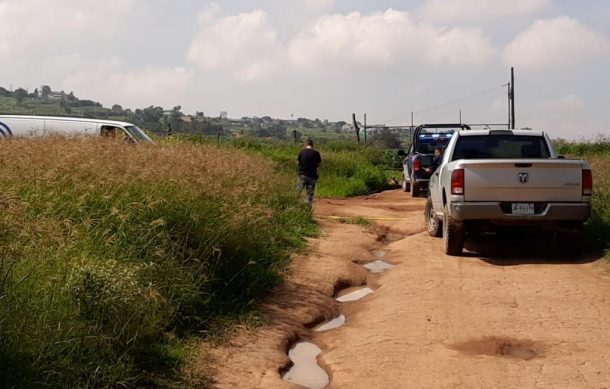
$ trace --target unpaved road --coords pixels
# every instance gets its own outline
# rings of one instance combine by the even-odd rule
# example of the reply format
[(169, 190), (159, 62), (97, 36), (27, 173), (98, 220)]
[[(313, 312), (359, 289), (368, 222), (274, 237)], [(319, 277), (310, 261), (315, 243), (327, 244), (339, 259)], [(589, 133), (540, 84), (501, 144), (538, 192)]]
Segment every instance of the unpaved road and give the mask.
[[(330, 388), (538, 388), (610, 388), (610, 278), (603, 260), (564, 261), (545, 257), (546, 242), (531, 241), (522, 247), (522, 238), (508, 241), (485, 239), (466, 246), (473, 250), (458, 258), (444, 256), (440, 239), (430, 237), (424, 232), (423, 211), (425, 199), (413, 199), (398, 190), (368, 197), (345, 200), (320, 200), (315, 205), (316, 215), (321, 218), (324, 236), (312, 241), (310, 254), (296, 258), (288, 282), (265, 307), (270, 323), (255, 332), (243, 331), (227, 346), (215, 349), (210, 355), (218, 362), (215, 377), (217, 387), (270, 388), (295, 388), (281, 378), (280, 372), (287, 364), (286, 351), (296, 339), (308, 339), (324, 350), (317, 360), (330, 376)], [(331, 297), (340, 287), (365, 284), (376, 291), (360, 301), (340, 304)], [(328, 332), (315, 333), (308, 329), (317, 321), (331, 318), (340, 312), (348, 318), (345, 326)], [(338, 223), (334, 216), (359, 216), (372, 219), (387, 230), (366, 231), (362, 226)], [(358, 264), (375, 258), (381, 256), (396, 267), (380, 275), (369, 275)]]

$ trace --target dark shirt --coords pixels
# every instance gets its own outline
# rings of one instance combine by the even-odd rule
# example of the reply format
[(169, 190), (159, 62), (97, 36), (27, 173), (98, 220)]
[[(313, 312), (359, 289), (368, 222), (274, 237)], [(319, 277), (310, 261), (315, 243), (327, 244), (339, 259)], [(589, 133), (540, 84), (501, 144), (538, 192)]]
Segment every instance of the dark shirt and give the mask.
[(431, 171), (435, 171), (440, 165), (442, 158), (442, 156), (434, 156), (430, 167), (433, 170)]
[(310, 148), (304, 148), (299, 154), (297, 159), (299, 167), (299, 174), (304, 175), (311, 178), (318, 178), (317, 169), (321, 162), (321, 157), (319, 152), (314, 149)]

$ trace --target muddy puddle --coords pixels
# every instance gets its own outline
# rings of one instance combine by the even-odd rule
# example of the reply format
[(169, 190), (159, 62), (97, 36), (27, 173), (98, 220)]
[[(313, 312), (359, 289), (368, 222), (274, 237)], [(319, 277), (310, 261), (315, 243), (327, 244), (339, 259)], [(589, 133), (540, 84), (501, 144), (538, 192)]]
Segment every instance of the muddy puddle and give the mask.
[(356, 288), (350, 288), (343, 290), (335, 300), (342, 303), (347, 302), (351, 302), (359, 300), (370, 294), (374, 292), (371, 288), (365, 287), (360, 287)]
[(453, 346), (454, 349), (463, 353), (473, 355), (482, 355), (498, 357), (506, 357), (515, 358), (528, 361), (541, 356), (544, 350), (542, 346), (530, 341), (524, 341), (509, 339), (489, 337), (484, 339), (474, 340), (458, 344)]
[(391, 270), (394, 266), (382, 260), (376, 260), (376, 261), (368, 263), (364, 265), (362, 265), (372, 273), (381, 273), (387, 270)]
[(322, 351), (319, 347), (312, 343), (306, 342), (299, 342), (289, 352), (289, 358), (294, 364), (282, 378), (291, 383), (310, 389), (324, 389), (329, 383), (329, 375), (317, 364), (317, 357)]
[(323, 332), (338, 328), (343, 326), (346, 322), (346, 317), (343, 315), (341, 315), (329, 321), (320, 325), (314, 329), (317, 332)]

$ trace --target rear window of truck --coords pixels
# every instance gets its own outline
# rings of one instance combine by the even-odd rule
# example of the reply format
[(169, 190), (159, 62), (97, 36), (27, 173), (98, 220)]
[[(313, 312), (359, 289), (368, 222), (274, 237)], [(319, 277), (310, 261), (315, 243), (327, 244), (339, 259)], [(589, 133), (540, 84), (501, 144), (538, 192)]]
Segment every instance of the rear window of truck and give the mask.
[(544, 137), (538, 136), (502, 135), (478, 135), (474, 136), (461, 136), (458, 140), (455, 147), (452, 160), (467, 159), (546, 159), (550, 158), (550, 153)]

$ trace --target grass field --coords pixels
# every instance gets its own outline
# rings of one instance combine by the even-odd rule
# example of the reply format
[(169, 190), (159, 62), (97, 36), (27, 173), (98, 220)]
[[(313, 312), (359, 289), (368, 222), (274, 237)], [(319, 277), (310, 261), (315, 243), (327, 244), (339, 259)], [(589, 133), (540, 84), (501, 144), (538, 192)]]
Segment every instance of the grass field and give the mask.
[(173, 144), (135, 146), (100, 140), (37, 139), (0, 142), (0, 252), (0, 381), (3, 387), (142, 387), (161, 386), (179, 379), (170, 374), (180, 368), (190, 335), (209, 332), (216, 324), (248, 311), (279, 282), (291, 251), (303, 245), (302, 237), (317, 234), (309, 209), (298, 200), (284, 173), (263, 157), (205, 145)]
[[(558, 145), (558, 151), (562, 154), (572, 157), (586, 158), (591, 164), (594, 177), (594, 194), (592, 202), (592, 217), (587, 226), (587, 235), (592, 245), (599, 249), (607, 250), (610, 249), (610, 140), (603, 138), (595, 142), (587, 143), (563, 143)], [(610, 255), (606, 250), (606, 256), (610, 261)]]
[[(319, 171), (320, 177), (316, 189), (316, 197), (343, 197), (363, 195), (387, 189), (389, 176), (401, 174), (400, 172), (384, 170), (382, 165), (384, 153), (382, 151), (363, 147), (351, 142), (328, 141), (315, 145), (320, 152), (323, 160)], [(245, 150), (251, 153), (261, 155), (275, 162), (278, 169), (286, 175), (296, 186), (297, 174), (297, 165), (296, 158), (303, 145), (292, 142), (278, 142), (249, 139), (237, 139), (224, 144), (228, 148), (236, 150)]]
[[(293, 192), (296, 181), (296, 156), (302, 145), (236, 139), (216, 145), (193, 139), (166, 139), (155, 145), (131, 145), (100, 139), (48, 139), (0, 141), (0, 387), (160, 387), (181, 386), (181, 371), (191, 339), (213, 335), (253, 310), (259, 301), (280, 282), (291, 253), (304, 245), (303, 238), (318, 233), (311, 212)], [(386, 163), (383, 152), (349, 143), (320, 142), (323, 163), (317, 196), (344, 197), (374, 192), (387, 188), (387, 172), (381, 168)], [(593, 166), (595, 185), (592, 220), (587, 224), (587, 234), (597, 249), (610, 248), (610, 146), (561, 144), (560, 152), (573, 156), (586, 156)], [(368, 225), (369, 220), (346, 220), (342, 222)]]

